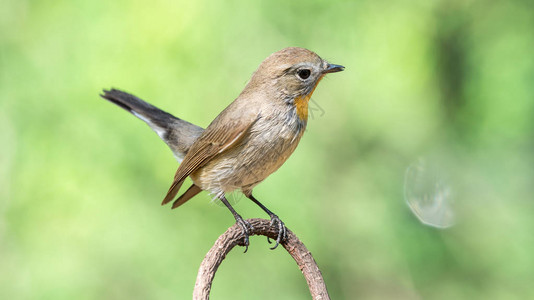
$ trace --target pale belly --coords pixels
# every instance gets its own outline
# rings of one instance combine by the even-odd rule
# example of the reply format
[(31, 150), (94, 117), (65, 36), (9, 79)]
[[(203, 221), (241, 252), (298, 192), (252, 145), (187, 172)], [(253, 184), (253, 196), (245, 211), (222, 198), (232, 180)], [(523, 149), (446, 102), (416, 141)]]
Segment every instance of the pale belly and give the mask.
[(192, 181), (202, 189), (210, 192), (216, 195), (221, 195), (238, 189), (242, 190), (245, 194), (251, 192), (252, 188), (265, 179), (279, 168), (289, 157), (293, 152), (298, 144), (304, 130), (296, 131), (280, 122), (280, 126), (273, 128), (272, 126), (267, 130), (262, 130), (261, 125), (256, 130), (243, 139), (240, 145), (219, 155), (213, 159), (207, 164), (195, 172), (191, 174)]

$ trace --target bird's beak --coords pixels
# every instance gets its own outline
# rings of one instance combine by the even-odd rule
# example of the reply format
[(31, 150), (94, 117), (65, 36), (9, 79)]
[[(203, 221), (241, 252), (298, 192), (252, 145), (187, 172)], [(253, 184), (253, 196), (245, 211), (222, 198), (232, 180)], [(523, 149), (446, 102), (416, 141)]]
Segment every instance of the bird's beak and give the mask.
[(331, 64), (327, 64), (327, 66), (323, 71), (322, 73), (324, 74), (327, 73), (333, 73), (342, 71), (346, 68), (345, 67), (341, 65)]

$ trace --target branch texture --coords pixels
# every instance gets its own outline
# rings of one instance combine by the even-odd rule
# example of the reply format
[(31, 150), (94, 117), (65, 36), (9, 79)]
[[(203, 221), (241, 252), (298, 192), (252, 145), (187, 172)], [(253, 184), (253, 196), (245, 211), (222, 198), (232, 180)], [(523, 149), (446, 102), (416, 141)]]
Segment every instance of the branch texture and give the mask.
[[(237, 245), (244, 246), (244, 236), (240, 227), (235, 224), (220, 236), (205, 257), (199, 269), (193, 295), (193, 300), (208, 300), (214, 276), (219, 266), (230, 251)], [(326, 287), (323, 277), (316, 263), (311, 254), (305, 246), (297, 237), (293, 232), (287, 229), (287, 239), (280, 243), (293, 258), (302, 272), (307, 282), (313, 300), (323, 300), (330, 299)], [(263, 219), (247, 219), (253, 228), (249, 235), (263, 235), (275, 240), (278, 234), (278, 227), (271, 227), (271, 221)]]

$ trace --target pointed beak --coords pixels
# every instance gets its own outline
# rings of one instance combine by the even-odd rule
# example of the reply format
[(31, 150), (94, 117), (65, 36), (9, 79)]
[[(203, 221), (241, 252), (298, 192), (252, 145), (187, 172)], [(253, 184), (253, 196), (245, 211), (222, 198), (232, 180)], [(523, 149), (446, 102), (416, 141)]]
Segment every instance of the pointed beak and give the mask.
[(346, 68), (344, 66), (340, 65), (332, 64), (328, 64), (326, 68), (323, 70), (323, 74), (329, 73), (333, 73), (342, 71)]

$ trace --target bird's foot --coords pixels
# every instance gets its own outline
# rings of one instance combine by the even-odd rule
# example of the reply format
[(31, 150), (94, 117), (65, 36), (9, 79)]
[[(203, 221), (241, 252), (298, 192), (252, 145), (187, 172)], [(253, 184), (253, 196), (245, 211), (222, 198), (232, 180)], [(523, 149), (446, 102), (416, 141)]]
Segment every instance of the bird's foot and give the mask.
[[(269, 249), (273, 250), (277, 248), (281, 241), (285, 240), (287, 237), (287, 230), (285, 225), (279, 218), (276, 214), (272, 214), (271, 217), (271, 225), (272, 227), (278, 224), (278, 234), (275, 245), (271, 248)], [(267, 239), (270, 244), (271, 242), (269, 238), (269, 236)]]
[(249, 234), (253, 229), (252, 225), (248, 222), (243, 219), (243, 218), (239, 216), (237, 217), (236, 218), (236, 224), (240, 226), (242, 230), (244, 237), (244, 243), (245, 249), (244, 253), (246, 253), (248, 249), (249, 243)]

